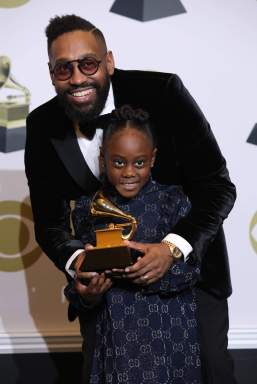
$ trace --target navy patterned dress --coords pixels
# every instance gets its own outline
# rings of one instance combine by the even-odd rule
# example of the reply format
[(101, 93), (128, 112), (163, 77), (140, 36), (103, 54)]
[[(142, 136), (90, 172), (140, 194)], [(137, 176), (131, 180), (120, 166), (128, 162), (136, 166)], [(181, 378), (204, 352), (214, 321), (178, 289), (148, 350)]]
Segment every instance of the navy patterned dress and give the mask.
[[(199, 276), (199, 266), (189, 261), (185, 263), (181, 261), (171, 267), (161, 280), (143, 288), (139, 285), (117, 281), (103, 297), (101, 304), (94, 308), (97, 312), (96, 331), (96, 341), (90, 380), (91, 384), (119, 383), (134, 384), (200, 384), (200, 351), (197, 336), (196, 308), (195, 295), (193, 287)], [(177, 186), (164, 186), (150, 180), (143, 188), (137, 196), (132, 199), (126, 199), (117, 194), (112, 187), (104, 189), (104, 194), (124, 211), (128, 212), (137, 219), (138, 227), (133, 240), (151, 243), (159, 242), (170, 232), (177, 221), (185, 216), (190, 208), (189, 201)], [(94, 243), (94, 224), (88, 215), (89, 211), (90, 199), (82, 196), (77, 202), (73, 214), (73, 221), (76, 235), (86, 243)], [(66, 289), (66, 295), (79, 310), (86, 311), (86, 307), (70, 285)]]

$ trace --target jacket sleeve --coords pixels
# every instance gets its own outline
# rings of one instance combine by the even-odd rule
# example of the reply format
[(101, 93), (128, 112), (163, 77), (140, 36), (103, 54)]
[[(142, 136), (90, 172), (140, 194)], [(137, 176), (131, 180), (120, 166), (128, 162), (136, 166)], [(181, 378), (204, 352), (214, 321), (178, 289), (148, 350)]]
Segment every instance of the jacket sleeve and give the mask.
[[(60, 270), (65, 271), (65, 266), (69, 258), (77, 249), (84, 248), (83, 243), (72, 236), (70, 221), (70, 201), (62, 195), (58, 189), (57, 182), (51, 174), (49, 166), (51, 163), (51, 156), (55, 162), (54, 150), (50, 146), (44, 134), (40, 135), (38, 131), (39, 129), (39, 119), (32, 115), (27, 116), (27, 133), (25, 149), (25, 171), (27, 177), (34, 220), (36, 240), (45, 253), (54, 263)], [(46, 156), (49, 157), (46, 162)]]
[[(192, 288), (200, 278), (200, 263), (191, 257), (186, 262), (182, 261), (179, 261), (171, 265), (171, 266), (161, 279), (143, 289), (145, 294), (158, 294), (161, 296), (169, 296)], [(159, 225), (159, 229), (162, 236), (167, 233), (167, 227), (172, 228), (190, 213), (191, 204), (188, 198), (179, 186), (171, 186), (165, 189), (160, 207), (161, 221), (161, 225)]]
[(223, 156), (208, 123), (196, 103), (182, 83), (176, 75), (172, 75), (168, 81), (166, 99), (168, 111), (172, 108), (175, 118), (172, 128), (172, 137), (177, 164), (181, 177), (181, 183), (192, 204), (192, 208), (187, 216), (181, 219), (173, 229), (173, 231), (187, 240), (192, 246), (194, 251), (193, 254), (196, 259), (201, 260), (210, 244), (214, 239), (224, 220), (228, 215), (234, 204), (236, 196), (236, 192), (235, 187), (230, 180), (225, 160)]

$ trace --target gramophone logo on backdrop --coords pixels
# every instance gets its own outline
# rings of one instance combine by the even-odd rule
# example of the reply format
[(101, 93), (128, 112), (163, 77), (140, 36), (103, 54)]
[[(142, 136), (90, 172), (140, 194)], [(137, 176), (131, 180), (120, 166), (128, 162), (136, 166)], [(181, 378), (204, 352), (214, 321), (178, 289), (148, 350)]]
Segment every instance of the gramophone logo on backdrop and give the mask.
[(116, 0), (110, 10), (111, 12), (131, 18), (142, 21), (146, 21), (153, 20), (165, 17), (181, 14), (186, 12), (186, 11), (180, 0)]
[(257, 123), (256, 123), (251, 132), (247, 140), (247, 142), (253, 144), (257, 145)]
[(15, 272), (29, 267), (37, 261), (41, 257), (42, 252), (35, 242), (34, 236), (32, 211), (30, 206), (27, 202), (11, 201), (0, 201), (0, 271), (9, 272)]
[[(250, 239), (251, 244), (257, 254), (257, 212), (256, 212), (252, 219), (250, 223), (249, 233)], [(248, 138), (247, 139), (247, 143), (257, 145), (257, 123), (256, 123), (253, 128)]]
[(25, 4), (30, 0), (0, 0), (0, 8), (12, 8), (20, 6)]
[[(250, 234), (250, 241), (256, 253), (257, 253), (257, 212), (256, 212), (253, 217), (250, 223), (249, 236)], [(247, 142), (252, 144), (257, 145), (257, 123), (256, 123), (251, 132), (247, 140)]]
[(257, 253), (257, 212), (256, 212), (253, 217), (250, 223), (250, 228), (249, 232), (250, 236), (250, 241), (252, 245), (252, 246), (256, 253)]
[(26, 121), (25, 121), (29, 111), (30, 93), (28, 89), (20, 84), (14, 78), (10, 72), (11, 63), (9, 58), (6, 56), (0, 56), (0, 151), (5, 153), (23, 149), (25, 145), (25, 137), (26, 133), (25, 128)]

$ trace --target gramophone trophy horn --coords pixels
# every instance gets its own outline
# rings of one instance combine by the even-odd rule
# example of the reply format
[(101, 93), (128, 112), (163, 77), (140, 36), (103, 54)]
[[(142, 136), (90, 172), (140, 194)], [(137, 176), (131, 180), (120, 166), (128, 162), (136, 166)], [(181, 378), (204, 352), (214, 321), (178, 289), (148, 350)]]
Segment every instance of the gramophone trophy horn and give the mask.
[(10, 59), (6, 56), (0, 56), (0, 88), (8, 88), (17, 90), (22, 92), (22, 96), (7, 96), (7, 99), (10, 100), (13, 98), (16, 98), (25, 96), (26, 103), (30, 101), (30, 93), (28, 89), (24, 86), (23, 86), (16, 80), (14, 78), (10, 73), (10, 69), (11, 65)]
[[(11, 64), (10, 59), (6, 56), (0, 56), (0, 151), (5, 152), (10, 152), (22, 149), (24, 150), (26, 133), (25, 128), (26, 122), (26, 118), (29, 112), (30, 94), (29, 90), (18, 82), (10, 73)], [(7, 92), (7, 89), (11, 89), (19, 92)]]
[[(107, 226), (107, 228), (96, 230), (96, 247), (87, 251), (84, 263), (82, 266), (82, 271), (99, 271), (110, 270), (114, 268), (118, 269), (122, 269), (133, 263), (130, 250), (127, 246), (124, 245), (123, 240), (130, 240), (137, 228), (137, 223), (135, 218), (129, 214), (124, 212), (104, 196), (102, 191), (98, 191), (95, 195), (91, 203), (90, 212), (92, 216), (105, 217), (110, 218), (110, 222)], [(114, 223), (112, 222), (114, 218), (124, 220), (124, 222)]]
[(92, 216), (113, 217), (123, 219), (127, 222), (123, 223), (115, 223), (117, 224), (109, 223), (109, 229), (121, 229), (127, 227), (131, 227), (130, 231), (126, 234), (121, 231), (121, 240), (127, 240), (131, 239), (135, 231), (136, 231), (137, 223), (134, 217), (122, 211), (103, 195), (102, 191), (98, 191), (94, 197), (92, 201), (90, 211)]

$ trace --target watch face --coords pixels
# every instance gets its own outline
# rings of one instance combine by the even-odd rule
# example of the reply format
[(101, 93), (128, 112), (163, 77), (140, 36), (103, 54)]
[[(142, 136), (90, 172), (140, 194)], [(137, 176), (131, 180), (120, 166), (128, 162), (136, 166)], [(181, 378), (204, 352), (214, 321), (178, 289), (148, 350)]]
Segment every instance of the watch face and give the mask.
[(167, 241), (163, 241), (163, 243), (164, 243), (169, 246), (169, 247), (171, 254), (172, 257), (177, 260), (181, 259), (183, 256), (183, 255), (179, 248), (177, 247), (172, 243)]
[(182, 257), (182, 253), (176, 246), (173, 250), (173, 257), (177, 259), (180, 259)]

